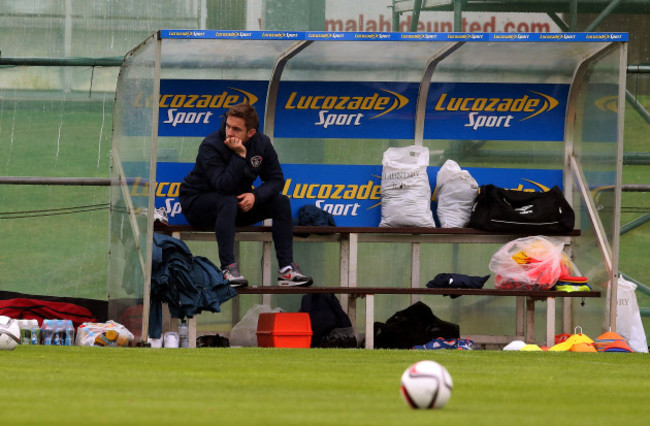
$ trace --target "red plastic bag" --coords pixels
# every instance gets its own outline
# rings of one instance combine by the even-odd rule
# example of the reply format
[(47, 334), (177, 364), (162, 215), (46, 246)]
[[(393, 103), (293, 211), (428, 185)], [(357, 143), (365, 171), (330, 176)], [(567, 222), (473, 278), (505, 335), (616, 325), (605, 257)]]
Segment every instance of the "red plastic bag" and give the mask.
[(502, 246), (491, 258), (489, 268), (495, 275), (495, 287), (502, 289), (547, 290), (552, 288), (557, 281), (562, 271), (561, 267), (563, 243), (559, 240), (541, 236), (533, 236), (516, 239)]

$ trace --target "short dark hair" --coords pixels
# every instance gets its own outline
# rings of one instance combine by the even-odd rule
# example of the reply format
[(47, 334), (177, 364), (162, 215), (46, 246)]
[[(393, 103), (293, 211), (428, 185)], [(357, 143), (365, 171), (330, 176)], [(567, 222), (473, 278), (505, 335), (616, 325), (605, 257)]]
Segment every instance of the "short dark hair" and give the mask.
[(253, 129), (259, 132), (259, 119), (255, 108), (246, 102), (242, 102), (231, 107), (226, 113), (226, 117), (237, 117), (241, 118), (245, 120), (245, 124), (248, 130)]

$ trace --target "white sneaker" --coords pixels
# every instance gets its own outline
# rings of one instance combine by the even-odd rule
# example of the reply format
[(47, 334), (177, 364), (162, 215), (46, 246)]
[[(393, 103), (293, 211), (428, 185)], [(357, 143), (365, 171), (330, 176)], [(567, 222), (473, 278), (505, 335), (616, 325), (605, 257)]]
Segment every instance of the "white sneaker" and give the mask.
[(229, 285), (234, 288), (241, 287), (248, 287), (248, 281), (243, 277), (239, 271), (238, 264), (236, 263), (232, 263), (224, 268), (222, 271), (224, 279), (228, 281)]
[(166, 211), (164, 207), (161, 207), (154, 210), (154, 221), (156, 222), (160, 222), (164, 224), (168, 224), (168, 217)]
[(177, 332), (165, 332), (163, 340), (163, 344), (165, 348), (179, 348), (179, 336)]
[(148, 341), (150, 345), (151, 348), (162, 348), (163, 346), (163, 338), (154, 338), (148, 337)]
[(290, 267), (291, 268), (284, 272), (278, 272), (278, 286), (303, 286), (305, 287), (310, 286), (314, 283), (312, 277), (302, 274), (299, 267), (297, 263), (292, 263)]

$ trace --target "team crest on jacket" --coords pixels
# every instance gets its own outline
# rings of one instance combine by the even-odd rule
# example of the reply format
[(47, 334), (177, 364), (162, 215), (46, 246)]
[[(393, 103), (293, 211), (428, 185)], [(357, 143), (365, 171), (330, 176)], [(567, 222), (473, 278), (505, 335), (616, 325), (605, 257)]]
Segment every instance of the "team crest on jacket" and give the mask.
[(259, 156), (253, 156), (250, 161), (253, 167), (256, 168), (260, 166), (262, 162), (262, 157), (258, 155)]

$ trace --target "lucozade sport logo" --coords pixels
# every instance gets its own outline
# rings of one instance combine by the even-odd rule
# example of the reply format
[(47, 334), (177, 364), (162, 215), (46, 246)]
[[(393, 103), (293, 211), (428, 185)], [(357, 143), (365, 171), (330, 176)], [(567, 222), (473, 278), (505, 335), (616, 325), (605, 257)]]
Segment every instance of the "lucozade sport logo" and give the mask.
[[(241, 102), (246, 102), (253, 105), (257, 102), (258, 97), (249, 92), (240, 89), (229, 87), (228, 90), (224, 90), (220, 93), (206, 94), (166, 94), (160, 96), (159, 107), (166, 110), (167, 115), (166, 119), (162, 123), (175, 127), (180, 124), (209, 124), (214, 114), (211, 109), (227, 109)], [(194, 109), (203, 109), (206, 111), (194, 111)]]
[(616, 113), (618, 112), (618, 96), (614, 95), (609, 96), (605, 96), (597, 99), (593, 102), (597, 108), (602, 111), (608, 111)]
[(596, 142), (617, 143), (622, 137), (619, 133), (620, 124), (619, 97), (619, 88), (617, 84), (601, 83), (592, 83), (587, 86), (583, 104), (584, 106), (584, 113), (580, 115), (582, 119), (576, 123), (582, 129), (580, 133), (583, 141)]
[[(518, 98), (502, 97), (448, 97), (448, 93), (442, 93), (435, 104), (434, 111), (467, 111), (469, 122), (464, 125), (470, 127), (476, 130), (480, 127), (510, 127), (511, 121), (514, 117), (513, 113), (521, 113), (525, 115), (518, 121), (525, 121), (545, 112), (554, 109), (559, 103), (554, 97), (535, 91), (529, 91), (530, 95), (526, 94)], [(499, 115), (490, 113), (502, 113)]]
[(516, 140), (543, 141), (563, 141), (565, 114), (569, 84), (534, 84), (506, 83), (500, 84), (478, 83), (440, 83), (431, 87), (427, 104), (427, 111), (425, 129), (425, 138), (436, 139)]
[(224, 113), (233, 106), (242, 102), (246, 102), (256, 107), (260, 120), (260, 127), (263, 128), (263, 121), (268, 83), (264, 81), (195, 80), (170, 80), (161, 80), (159, 103), (159, 136), (190, 136), (205, 137), (219, 128)]
[(357, 183), (334, 183), (294, 182), (292, 178), (286, 179), (282, 194), (294, 200), (309, 202), (313, 202), (315, 206), (335, 216), (348, 216), (353, 217), (357, 216), (361, 213), (361, 209), (366, 210), (378, 207), (381, 203), (381, 184), (370, 179), (361, 184)]
[(318, 111), (318, 120), (314, 125), (326, 128), (330, 126), (360, 126), (362, 118), (374, 119), (389, 113), (393, 110), (403, 108), (409, 101), (406, 97), (390, 90), (381, 89), (368, 96), (341, 96), (315, 95), (302, 95), (296, 91), (291, 92), (283, 108), (288, 110), (297, 109)]
[(293, 81), (281, 83), (277, 107), (275, 137), (346, 138), (387, 138), (412, 138), (414, 129), (413, 120), (415, 109), (413, 100), (417, 97), (418, 84), (408, 83), (382, 82), (356, 82)]

